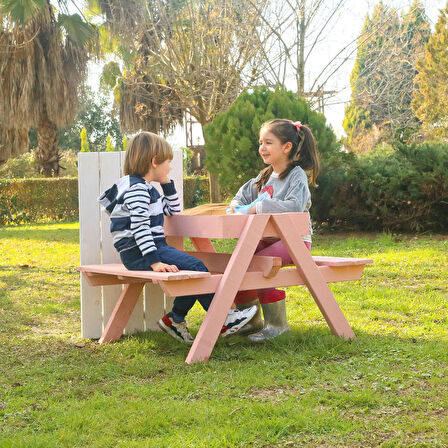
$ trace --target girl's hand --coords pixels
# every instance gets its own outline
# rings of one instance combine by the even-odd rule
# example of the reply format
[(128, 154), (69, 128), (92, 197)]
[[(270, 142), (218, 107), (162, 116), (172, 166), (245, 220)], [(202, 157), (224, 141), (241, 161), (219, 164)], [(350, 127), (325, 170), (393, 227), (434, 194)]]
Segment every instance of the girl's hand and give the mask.
[(151, 267), (154, 272), (179, 272), (179, 270), (176, 265), (169, 265), (162, 262), (157, 262), (153, 264), (152, 263)]
[(256, 211), (256, 205), (252, 206), (248, 211), (248, 214), (254, 214), (258, 213)]

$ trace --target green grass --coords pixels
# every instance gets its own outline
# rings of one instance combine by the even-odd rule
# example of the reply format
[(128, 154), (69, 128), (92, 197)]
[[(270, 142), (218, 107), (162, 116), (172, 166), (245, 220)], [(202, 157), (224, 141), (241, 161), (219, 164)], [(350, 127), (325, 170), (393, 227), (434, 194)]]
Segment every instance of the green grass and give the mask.
[[(365, 256), (374, 258), (375, 264), (367, 267), (361, 281), (333, 284), (331, 288), (358, 337), (354, 342), (332, 336), (309, 293), (301, 287), (287, 289), (287, 304), (292, 333), (262, 346), (252, 346), (241, 336), (218, 341), (210, 362), (188, 366), (183, 363), (188, 349), (161, 333), (141, 334), (122, 338), (118, 343), (100, 346), (96, 342), (80, 340), (79, 319), (78, 224), (47, 225), (0, 228), (0, 447), (217, 447), (448, 447), (448, 242), (445, 236), (408, 236), (383, 234), (331, 235), (316, 237), (312, 247), (315, 254)], [(190, 325), (193, 333), (197, 331), (205, 313), (196, 306), (191, 314)]]

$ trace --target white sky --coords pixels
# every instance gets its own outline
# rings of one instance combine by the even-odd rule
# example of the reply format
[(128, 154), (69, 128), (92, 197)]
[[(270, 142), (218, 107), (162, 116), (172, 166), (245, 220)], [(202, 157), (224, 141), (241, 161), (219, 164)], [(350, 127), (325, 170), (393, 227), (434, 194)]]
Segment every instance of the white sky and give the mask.
[[(313, 52), (314, 56), (309, 62), (307, 68), (306, 89), (310, 87), (314, 75), (319, 72), (329, 59), (333, 57), (343, 47), (358, 36), (362, 28), (366, 14), (371, 14), (375, 5), (379, 3), (379, 0), (347, 0), (345, 11), (332, 25), (331, 31), (324, 41), (320, 43), (317, 51)], [(350, 76), (356, 55), (354, 52), (352, 59), (347, 61), (327, 85), (326, 89), (341, 91), (338, 95), (330, 100), (332, 105), (326, 106), (325, 113), (327, 120), (332, 126), (338, 136), (343, 136), (342, 124), (345, 106), (350, 98)], [(439, 15), (439, 10), (445, 8), (448, 0), (422, 0), (433, 29)], [(98, 80), (102, 68), (97, 64), (89, 63), (89, 84), (96, 90), (98, 86)], [(387, 0), (383, 2), (389, 6), (396, 8), (400, 11), (407, 11), (414, 0)], [(185, 146), (185, 134), (182, 129), (178, 129), (168, 139), (172, 145), (176, 147)], [(202, 137), (199, 126), (194, 126), (193, 133), (195, 142), (202, 143)], [(294, 83), (289, 87), (294, 90)]]

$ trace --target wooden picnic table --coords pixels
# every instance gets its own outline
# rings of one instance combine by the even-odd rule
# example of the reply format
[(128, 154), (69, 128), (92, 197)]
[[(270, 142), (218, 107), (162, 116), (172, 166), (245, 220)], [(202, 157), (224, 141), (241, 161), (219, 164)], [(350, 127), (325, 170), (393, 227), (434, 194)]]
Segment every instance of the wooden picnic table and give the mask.
[[(304, 244), (301, 235), (309, 234), (309, 218), (307, 213), (279, 213), (275, 214), (241, 215), (201, 215), (197, 216), (177, 215), (165, 218), (165, 233), (170, 244), (182, 250), (184, 237), (190, 238), (197, 252), (189, 252), (204, 261), (210, 272), (180, 271), (176, 273), (161, 273), (150, 271), (129, 271), (120, 264), (79, 266), (79, 268), (92, 286), (119, 284), (126, 284), (103, 332), (100, 343), (116, 340), (121, 336), (143, 287), (146, 282), (157, 282), (167, 295), (173, 296), (215, 292), (215, 296), (186, 359), (187, 364), (209, 359), (223, 324), (237, 292), (243, 290), (283, 287), (303, 284), (307, 286), (331, 330), (334, 334), (348, 339), (356, 337), (327, 284), (331, 282), (357, 280), (361, 277), (365, 265), (374, 262), (370, 259), (335, 257), (313, 257)], [(267, 257), (253, 256), (259, 242), (263, 237), (278, 237), (284, 242), (294, 263), (292, 267), (281, 269), (281, 259), (277, 257)], [(237, 238), (238, 242), (232, 254), (217, 254), (213, 246), (211, 239)]]

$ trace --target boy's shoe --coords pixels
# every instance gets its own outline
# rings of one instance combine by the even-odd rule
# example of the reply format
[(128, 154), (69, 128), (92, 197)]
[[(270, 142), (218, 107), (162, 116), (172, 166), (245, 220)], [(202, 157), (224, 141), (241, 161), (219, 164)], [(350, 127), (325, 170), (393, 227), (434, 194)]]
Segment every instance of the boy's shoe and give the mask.
[(173, 318), (168, 315), (164, 315), (158, 322), (159, 327), (165, 332), (174, 338), (188, 345), (192, 345), (194, 340), (190, 333), (188, 329), (185, 321), (179, 323), (174, 321)]
[(231, 335), (237, 332), (247, 324), (257, 312), (257, 306), (253, 306), (242, 310), (230, 310), (225, 322), (221, 330), (221, 336), (226, 337)]

